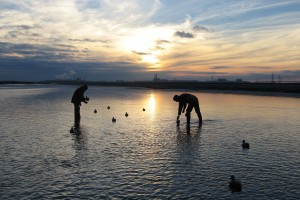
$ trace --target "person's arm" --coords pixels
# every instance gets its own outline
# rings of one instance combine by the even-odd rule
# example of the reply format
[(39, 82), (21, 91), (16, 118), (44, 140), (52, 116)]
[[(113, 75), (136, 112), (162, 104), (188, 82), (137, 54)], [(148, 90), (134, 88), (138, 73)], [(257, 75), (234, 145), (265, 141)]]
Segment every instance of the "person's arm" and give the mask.
[(184, 102), (183, 104), (183, 108), (182, 113), (184, 113), (187, 105), (187, 102)]
[(182, 103), (179, 102), (178, 113), (177, 119), (176, 122), (179, 123), (179, 121), (180, 123), (179, 118), (181, 114), (182, 107)]
[(184, 105), (183, 104), (180, 100), (178, 110), (178, 116), (182, 115), (181, 114), (182, 109)]
[(84, 97), (84, 91), (82, 91), (80, 97), (81, 100), (79, 101), (86, 103), (87, 105), (88, 101), (88, 98), (86, 97)]

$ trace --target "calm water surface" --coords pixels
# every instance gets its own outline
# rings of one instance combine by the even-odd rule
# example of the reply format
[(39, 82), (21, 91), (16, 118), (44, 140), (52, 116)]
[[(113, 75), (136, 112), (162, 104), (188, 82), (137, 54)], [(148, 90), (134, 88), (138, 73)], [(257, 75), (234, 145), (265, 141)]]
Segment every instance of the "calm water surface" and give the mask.
[[(0, 90), (1, 125), (0, 130), (0, 199), (176, 199), (299, 199), (300, 193), (300, 98), (280, 97), (193, 92), (199, 99), (204, 121), (202, 128), (198, 128), (196, 114), (192, 112), (191, 129), (185, 127), (185, 119), (182, 115), (179, 128), (175, 124), (178, 105), (172, 99), (174, 95), (185, 91), (168, 91), (126, 88), (90, 87), (86, 94), (90, 98), (90, 102), (81, 106), (82, 124), (82, 133), (76, 136), (68, 131), (73, 124), (73, 104), (69, 103), (76, 86), (36, 85), (1, 85)], [(232, 193), (228, 188), (229, 176), (233, 175), (242, 182), (242, 193)], [(243, 138), (250, 143), (250, 150), (242, 150), (241, 145)], [(117, 119), (116, 123), (111, 122), (112, 117)], [(126, 119), (124, 115), (126, 111), (129, 115)], [(98, 109), (98, 113), (94, 114), (94, 109)], [(107, 105), (112, 108), (107, 111)]]

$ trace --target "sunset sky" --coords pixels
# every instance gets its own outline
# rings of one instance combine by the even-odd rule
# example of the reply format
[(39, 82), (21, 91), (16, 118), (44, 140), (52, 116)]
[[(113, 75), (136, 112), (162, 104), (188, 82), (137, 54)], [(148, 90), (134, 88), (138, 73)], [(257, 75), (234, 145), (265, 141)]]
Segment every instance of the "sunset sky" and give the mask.
[(155, 73), (159, 78), (173, 80), (197, 80), (202, 81), (221, 78), (232, 80), (239, 78), (249, 81), (270, 81), (272, 73), (276, 79), (280, 76), (283, 81), (300, 81), (300, 0), (294, 0), (120, 0), (0, 0), (0, 80), (13, 80), (28, 81), (62, 79), (69, 79), (79, 76), (91, 81), (102, 80), (122, 80), (129, 81), (152, 80)]

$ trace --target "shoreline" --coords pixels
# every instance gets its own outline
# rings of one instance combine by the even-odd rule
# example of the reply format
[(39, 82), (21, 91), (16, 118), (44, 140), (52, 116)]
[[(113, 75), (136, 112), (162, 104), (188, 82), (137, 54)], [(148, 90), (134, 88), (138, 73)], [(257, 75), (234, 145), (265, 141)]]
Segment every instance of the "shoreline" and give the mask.
[(181, 90), (192, 90), (206, 92), (226, 93), (243, 94), (250, 92), (266, 95), (271, 94), (269, 95), (274, 96), (270, 93), (282, 94), (279, 96), (300, 96), (300, 83), (263, 83), (241, 82), (209, 82), (187, 81), (168, 81), (164, 82), (154, 81), (136, 81), (128, 82), (122, 81), (118, 82), (94, 81), (55, 81), (41, 81), (35, 82), (13, 81), (0, 81), (0, 85), (7, 84), (48, 84), (71, 85), (79, 85), (86, 84), (92, 86), (98, 86), (121, 87), (133, 87), (137, 88), (158, 89)]

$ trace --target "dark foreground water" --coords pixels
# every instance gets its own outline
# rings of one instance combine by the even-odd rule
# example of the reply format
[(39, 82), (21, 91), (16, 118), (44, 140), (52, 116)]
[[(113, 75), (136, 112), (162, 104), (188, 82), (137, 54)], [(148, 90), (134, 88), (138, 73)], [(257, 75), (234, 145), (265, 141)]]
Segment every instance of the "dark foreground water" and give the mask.
[[(36, 85), (1, 85), (0, 90), (0, 123), (0, 199), (169, 199), (300, 199), (300, 98), (192, 92), (199, 98), (204, 121), (202, 129), (197, 127), (196, 113), (192, 113), (192, 125), (190, 129), (186, 129), (184, 116), (181, 116), (181, 125), (176, 127), (177, 105), (172, 99), (173, 95), (178, 94), (184, 91), (157, 91), (143, 89), (90, 87), (86, 93), (90, 98), (89, 104), (81, 106), (82, 120), (82, 131), (80, 135), (71, 134), (69, 130), (73, 124), (73, 104), (69, 103), (76, 86)], [(228, 187), (229, 175), (233, 175), (242, 182), (242, 193), (231, 193)], [(250, 143), (250, 150), (243, 150), (241, 145), (243, 138)], [(116, 123), (111, 122), (112, 117), (117, 119)], [(124, 115), (126, 111), (129, 115), (126, 119)], [(112, 108), (107, 111), (107, 105)], [(94, 115), (94, 109), (99, 111)]]

